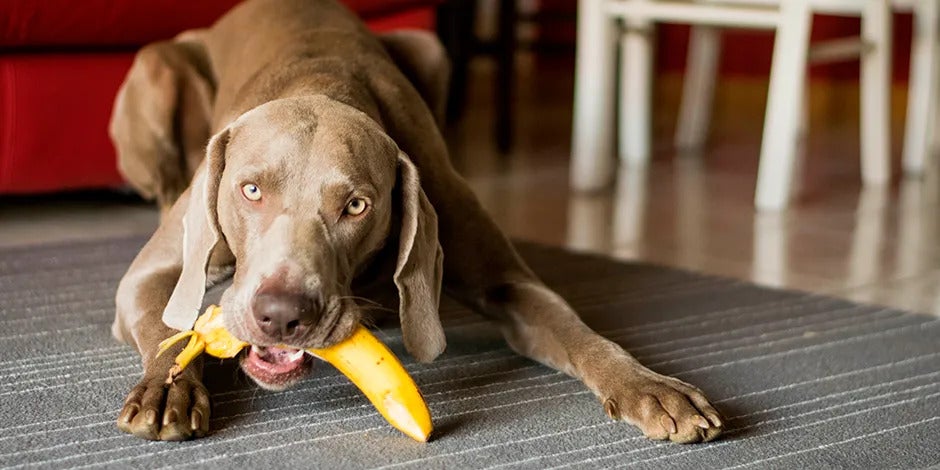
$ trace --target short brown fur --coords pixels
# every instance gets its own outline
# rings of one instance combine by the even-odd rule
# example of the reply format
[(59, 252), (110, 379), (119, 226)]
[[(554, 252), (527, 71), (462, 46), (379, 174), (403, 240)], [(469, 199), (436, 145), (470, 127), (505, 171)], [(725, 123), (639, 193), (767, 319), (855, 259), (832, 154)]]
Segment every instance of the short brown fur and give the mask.
[[(200, 306), (206, 286), (234, 276), (234, 283), (221, 298), (227, 326), (239, 337), (264, 346), (266, 338), (252, 326), (247, 302), (259, 284), (274, 277), (299, 289), (316, 290), (336, 301), (336, 307), (296, 342), (296, 346), (325, 345), (342, 339), (364, 314), (348, 298), (369, 281), (394, 278), (406, 347), (418, 360), (431, 361), (444, 349), (444, 336), (436, 311), (441, 290), (498, 323), (513, 350), (582, 380), (597, 396), (608, 414), (636, 425), (650, 438), (685, 442), (710, 441), (722, 431), (721, 417), (696, 387), (646, 369), (618, 345), (594, 333), (562, 298), (545, 286), (524, 263), (449, 162), (436, 121), (441, 115), (447, 74), (446, 58), (438, 41), (426, 32), (400, 32), (375, 38), (347, 9), (330, 0), (246, 0), (209, 29), (191, 32), (141, 50), (116, 102), (111, 129), (126, 178), (146, 196), (156, 198), (164, 212), (160, 227), (133, 262), (118, 289), (114, 334), (141, 351), (144, 377), (130, 393), (117, 421), (120, 429), (147, 439), (180, 440), (208, 433), (209, 397), (201, 382), (202, 369), (197, 363), (168, 389), (162, 384), (174, 354), (154, 357), (158, 342), (176, 332), (161, 321), (165, 310), (188, 315)], [(347, 186), (372, 201), (369, 214), (359, 219), (343, 219), (339, 189)], [(260, 205), (248, 205), (236, 192), (246, 173), (261, 179), (265, 197)], [(201, 150), (212, 134), (204, 159)]]

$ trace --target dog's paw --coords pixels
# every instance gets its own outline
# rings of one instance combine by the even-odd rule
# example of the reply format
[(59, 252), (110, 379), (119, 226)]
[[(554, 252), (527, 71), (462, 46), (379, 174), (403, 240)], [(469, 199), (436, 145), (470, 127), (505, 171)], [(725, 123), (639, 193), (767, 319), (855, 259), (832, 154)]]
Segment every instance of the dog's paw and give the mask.
[(612, 419), (622, 419), (638, 427), (648, 438), (683, 443), (707, 442), (719, 436), (723, 429), (724, 424), (718, 412), (708, 401), (702, 392), (695, 387), (676, 379), (645, 371), (613, 387), (601, 398), (606, 412)]
[(118, 417), (117, 426), (123, 431), (148, 440), (180, 441), (195, 437), (201, 437), (208, 433), (210, 410), (209, 395), (205, 387), (197, 380), (181, 377), (168, 387), (163, 378), (146, 378), (131, 390)]

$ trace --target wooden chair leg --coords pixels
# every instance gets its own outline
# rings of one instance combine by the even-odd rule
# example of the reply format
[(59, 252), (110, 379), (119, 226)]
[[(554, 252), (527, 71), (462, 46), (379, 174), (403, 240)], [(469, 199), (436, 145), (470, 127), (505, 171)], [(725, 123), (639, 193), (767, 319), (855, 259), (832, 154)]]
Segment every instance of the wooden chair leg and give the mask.
[(761, 210), (779, 210), (785, 208), (789, 201), (797, 144), (798, 123), (804, 90), (812, 12), (807, 0), (789, 0), (781, 3), (780, 11), (781, 19), (776, 33), (766, 115), (763, 134), (755, 200), (756, 207)]
[(920, 0), (915, 5), (912, 53), (903, 156), (903, 168), (907, 175), (921, 175), (924, 171), (928, 157), (932, 150), (931, 134), (940, 133), (936, 120), (938, 101), (938, 81), (940, 81), (940, 23), (940, 4), (935, 0)]
[(706, 141), (711, 117), (715, 85), (718, 73), (718, 66), (721, 49), (721, 32), (718, 28), (703, 26), (693, 26), (690, 37), (688, 54), (675, 141), (676, 147), (683, 150), (693, 150), (701, 148)]
[(617, 37), (617, 29), (614, 21), (607, 16), (603, 9), (603, 0), (579, 0), (576, 51), (575, 93), (572, 140), (571, 184), (574, 189), (583, 191), (596, 190), (606, 186), (612, 181), (614, 166), (612, 147), (613, 142), (615, 89), (614, 83)]
[(651, 128), (652, 114), (651, 110), (652, 80), (652, 40), (653, 30), (651, 24), (627, 23), (621, 37), (620, 108), (619, 156), (621, 161), (630, 165), (644, 165), (651, 159)]
[(868, 0), (862, 16), (862, 41), (872, 46), (862, 57), (861, 76), (861, 153), (862, 181), (867, 184), (884, 184), (889, 181), (891, 172), (890, 133), (891, 56), (892, 20), (890, 3), (884, 0)]
[(462, 114), (465, 108), (468, 70), (468, 64), (473, 54), (475, 43), (473, 32), (476, 4), (476, 0), (448, 0), (439, 6), (437, 12), (437, 32), (448, 54), (451, 64), (451, 70), (447, 101), (447, 123), (455, 122)]
[(500, 0), (498, 37), (497, 42), (497, 68), (495, 90), (495, 131), (497, 147), (500, 152), (506, 153), (511, 149), (513, 138), (513, 121), (515, 77), (515, 55), (517, 44), (517, 30), (518, 10), (516, 0)]

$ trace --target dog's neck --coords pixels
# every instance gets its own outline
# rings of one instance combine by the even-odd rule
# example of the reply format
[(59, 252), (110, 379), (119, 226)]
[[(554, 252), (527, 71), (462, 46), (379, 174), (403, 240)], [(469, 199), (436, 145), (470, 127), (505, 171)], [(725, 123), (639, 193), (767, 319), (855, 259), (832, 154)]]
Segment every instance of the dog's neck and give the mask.
[[(327, 44), (338, 41), (346, 42), (343, 55), (332, 48), (324, 47), (322, 42), (301, 41), (296, 43), (304, 44), (302, 54), (295, 50), (264, 49), (271, 57), (267, 60), (255, 61), (256, 66), (252, 68), (226, 67), (226, 69), (239, 69), (233, 73), (222, 74), (217, 91), (213, 124), (216, 132), (246, 112), (267, 102), (279, 99), (317, 95), (323, 95), (362, 111), (381, 124), (381, 114), (363, 68), (366, 64), (355, 56), (349, 58), (350, 51), (361, 52), (362, 57), (388, 60), (381, 45), (371, 37), (339, 31), (331, 31), (319, 34), (333, 37)], [(220, 66), (232, 62), (230, 57), (225, 60), (219, 58)]]

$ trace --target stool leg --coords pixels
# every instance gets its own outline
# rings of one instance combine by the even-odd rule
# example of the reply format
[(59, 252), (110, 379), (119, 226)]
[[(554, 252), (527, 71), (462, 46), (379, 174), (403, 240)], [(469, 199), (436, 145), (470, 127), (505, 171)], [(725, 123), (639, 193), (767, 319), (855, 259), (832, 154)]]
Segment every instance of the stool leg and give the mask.
[(791, 180), (789, 192), (790, 196), (802, 193), (804, 182), (803, 176), (807, 155), (807, 142), (808, 130), (811, 113), (811, 97), (808, 89), (804, 89), (801, 101), (800, 117), (798, 118), (797, 131), (797, 142), (794, 150), (795, 154), (792, 173), (796, 177)]
[(812, 20), (812, 14), (807, 0), (789, 0), (780, 4), (781, 20), (776, 33), (766, 115), (763, 134), (755, 200), (755, 204), (759, 210), (777, 210), (785, 208), (788, 202), (796, 152), (798, 127), (802, 97), (804, 92), (810, 29)]
[[(940, 57), (937, 52), (933, 56), (933, 76), (935, 79), (932, 83), (931, 94), (934, 105), (929, 108), (928, 121), (927, 125), (928, 133), (933, 135), (932, 145), (928, 151), (928, 156), (940, 153)], [(926, 160), (925, 165), (932, 162)]]
[(890, 132), (891, 56), (892, 22), (890, 2), (883, 0), (868, 0), (862, 18), (862, 40), (873, 47), (863, 55), (861, 69), (861, 153), (862, 181), (867, 184), (883, 184), (889, 181), (891, 171)]
[(627, 23), (621, 39), (621, 77), (619, 151), (620, 160), (630, 165), (644, 165), (649, 161), (651, 152), (651, 131), (652, 57), (652, 32), (651, 25), (647, 23)]
[(572, 142), (571, 184), (574, 189), (586, 191), (600, 189), (609, 184), (613, 176), (614, 164), (612, 147), (613, 139), (615, 91), (614, 80), (617, 40), (615, 23), (603, 10), (603, 0), (578, 0), (578, 13), (574, 114)]
[(496, 76), (495, 91), (496, 102), (494, 107), (496, 110), (494, 130), (498, 150), (504, 154), (508, 153), (511, 149), (513, 141), (515, 85), (515, 60), (517, 45), (517, 32), (518, 10), (515, 0), (505, 0), (500, 3), (497, 62), (498, 64)]
[(683, 89), (675, 140), (675, 144), (679, 149), (690, 150), (701, 148), (706, 140), (712, 111), (715, 84), (718, 73), (718, 64), (721, 48), (721, 32), (718, 28), (703, 26), (693, 26), (691, 31)]
[(938, 21), (940, 6), (936, 0), (920, 0), (915, 4), (914, 17), (914, 28), (909, 89), (908, 98), (903, 159), (904, 172), (910, 175), (922, 175), (928, 155), (931, 151), (931, 141), (930, 134), (940, 130), (936, 129), (937, 83), (940, 79), (938, 67), (940, 48), (940, 38)]
[[(929, 134), (933, 134), (933, 141), (928, 152), (928, 156), (940, 153), (940, 57), (936, 54), (934, 54), (933, 66), (935, 71), (932, 76), (938, 79), (933, 81), (931, 94), (935, 104), (929, 110), (927, 129)], [(932, 162), (926, 161), (925, 165)]]

